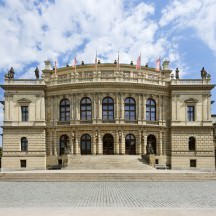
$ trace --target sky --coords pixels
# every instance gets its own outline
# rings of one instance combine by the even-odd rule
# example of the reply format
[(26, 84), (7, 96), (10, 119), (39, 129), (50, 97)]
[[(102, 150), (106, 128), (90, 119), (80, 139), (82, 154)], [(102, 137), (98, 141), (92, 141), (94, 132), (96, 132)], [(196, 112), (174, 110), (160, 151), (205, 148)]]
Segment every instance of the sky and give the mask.
[[(75, 56), (79, 63), (83, 60), (87, 63), (94, 63), (96, 50), (102, 62), (113, 62), (117, 57), (119, 51), (120, 59), (120, 63), (128, 63), (132, 60), (135, 62), (140, 53), (142, 57), (141, 64), (144, 65), (148, 63), (150, 67), (155, 67), (155, 61), (159, 57), (170, 61), (170, 66), (173, 71), (177, 66), (180, 71), (180, 78), (189, 79), (189, 78), (200, 79), (200, 70), (204, 66), (207, 72), (211, 74), (212, 83), (216, 83), (216, 76), (215, 72), (216, 64), (216, 0), (104, 0), (42, 0), (38, 1), (34, 0), (0, 0), (0, 83), (3, 83), (4, 75), (13, 65), (15, 72), (15, 78), (24, 78), (29, 79), (34, 78), (34, 71), (37, 65), (41, 71), (44, 67), (44, 60), (48, 59), (53, 62), (57, 60), (58, 68), (67, 64), (71, 65)], [(212, 90), (212, 100), (216, 100), (216, 90)], [(216, 102), (212, 107), (212, 113), (216, 113)], [(0, 122), (3, 118), (3, 113), (1, 105)], [(3, 90), (1, 90), (0, 95), (1, 101), (3, 98)]]

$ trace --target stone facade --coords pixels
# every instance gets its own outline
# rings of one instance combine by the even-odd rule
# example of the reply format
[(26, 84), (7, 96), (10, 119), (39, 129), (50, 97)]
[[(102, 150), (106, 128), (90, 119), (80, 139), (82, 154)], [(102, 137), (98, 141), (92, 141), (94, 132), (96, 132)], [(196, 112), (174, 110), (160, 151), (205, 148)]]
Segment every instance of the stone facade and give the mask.
[(30, 80), (23, 80), (5, 77), (5, 83), (1, 86), (5, 91), (3, 137), (3, 146), (2, 169), (45, 169), (49, 166), (60, 163), (72, 155), (87, 154), (132, 154), (145, 155), (151, 150), (157, 164), (166, 164), (175, 169), (202, 169), (211, 170), (215, 169), (215, 164), (212, 121), (211, 116), (211, 105), (210, 92), (213, 87), (208, 76), (198, 80), (172, 78), (168, 60), (164, 62), (162, 70), (158, 72), (155, 68), (143, 67), (137, 71), (135, 66), (123, 64), (119, 66), (114, 64), (83, 65), (79, 65), (75, 69), (71, 67), (60, 68), (56, 71), (52, 69), (49, 61), (45, 61), (45, 68), (42, 75), (42, 79)]

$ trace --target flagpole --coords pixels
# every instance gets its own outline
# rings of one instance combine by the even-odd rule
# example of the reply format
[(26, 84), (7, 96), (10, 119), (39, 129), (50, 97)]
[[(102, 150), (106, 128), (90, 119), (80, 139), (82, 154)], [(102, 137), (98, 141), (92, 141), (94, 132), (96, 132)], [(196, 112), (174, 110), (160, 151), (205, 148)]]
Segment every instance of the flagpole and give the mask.
[(96, 51), (95, 62), (95, 67), (97, 73), (97, 63), (98, 65), (97, 60), (97, 49)]
[(118, 49), (118, 53), (117, 64), (117, 70), (120, 71), (120, 67), (119, 56), (119, 51)]
[(141, 70), (141, 51), (140, 53), (140, 72)]
[(57, 77), (57, 63), (55, 59), (55, 77)]

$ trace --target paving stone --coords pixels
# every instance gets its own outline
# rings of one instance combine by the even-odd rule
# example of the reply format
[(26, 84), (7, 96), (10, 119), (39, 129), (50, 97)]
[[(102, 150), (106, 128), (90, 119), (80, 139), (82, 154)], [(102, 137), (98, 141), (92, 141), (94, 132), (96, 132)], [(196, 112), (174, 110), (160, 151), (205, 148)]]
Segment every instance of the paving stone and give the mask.
[(74, 208), (81, 207), (99, 207), (132, 208), (212, 208), (216, 208), (216, 181), (206, 181), (204, 182), (0, 182), (0, 190), (1, 194), (0, 199), (0, 208), (9, 208), (14, 207), (18, 208), (33, 207), (70, 207)]

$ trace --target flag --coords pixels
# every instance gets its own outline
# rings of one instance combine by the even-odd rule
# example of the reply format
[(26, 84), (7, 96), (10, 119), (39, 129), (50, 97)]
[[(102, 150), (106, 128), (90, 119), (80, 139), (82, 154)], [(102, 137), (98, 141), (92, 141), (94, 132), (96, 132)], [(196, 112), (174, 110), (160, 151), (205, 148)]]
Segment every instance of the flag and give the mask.
[(57, 62), (55, 60), (55, 68), (54, 66), (55, 72), (55, 77), (57, 77)]
[(160, 56), (156, 61), (156, 71), (160, 71)]
[(76, 73), (76, 70), (77, 60), (75, 56), (74, 61), (72, 66), (75, 70)]
[(97, 63), (98, 65), (97, 58), (97, 52), (96, 50), (95, 61), (95, 68), (97, 72)]
[(141, 69), (141, 53), (137, 59), (136, 69), (138, 70)]
[(119, 57), (119, 50), (118, 52), (117, 65), (117, 70), (120, 70), (120, 66)]

